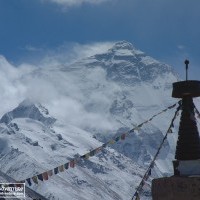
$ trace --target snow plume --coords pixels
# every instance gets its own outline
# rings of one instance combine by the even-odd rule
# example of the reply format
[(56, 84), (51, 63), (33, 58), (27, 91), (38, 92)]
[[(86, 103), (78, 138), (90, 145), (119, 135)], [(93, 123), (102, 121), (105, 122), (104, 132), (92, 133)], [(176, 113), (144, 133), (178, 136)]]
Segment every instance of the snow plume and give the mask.
[(23, 99), (23, 95), (26, 89), (25, 86), (22, 85), (18, 79), (20, 76), (22, 68), (18, 69), (9, 63), (6, 59), (6, 58), (0, 55), (0, 78), (1, 82), (0, 87), (1, 100), (1, 104), (0, 115), (1, 115), (8, 111), (17, 105), (18, 102)]
[(115, 42), (113, 41), (110, 41), (106, 42), (95, 42), (87, 44), (81, 44), (72, 42), (70, 43), (66, 43), (53, 50), (47, 50), (42, 59), (40, 65), (45, 66), (55, 66), (55, 65), (67, 63), (67, 64), (72, 63), (75, 61), (80, 60), (84, 58), (89, 57), (96, 54), (100, 54), (103, 53), (109, 49), (113, 46)]
[(94, 4), (98, 4), (109, 1), (111, 0), (48, 0), (48, 1), (59, 4), (60, 5), (67, 6), (65, 7), (74, 6), (79, 6), (83, 4), (83, 3)]
[[(64, 53), (61, 51), (63, 47), (57, 52), (51, 52), (51, 56), (47, 56), (36, 66), (24, 63), (19, 66), (15, 66), (7, 61), (2, 55), (0, 58), (0, 72), (1, 82), (0, 89), (2, 106), (0, 110), (0, 116), (13, 109), (22, 101), (27, 98), (31, 99), (34, 102), (39, 102), (47, 108), (52, 116), (65, 121), (65, 123), (70, 123), (74, 125), (85, 129), (90, 128), (94, 129), (96, 127), (103, 130), (110, 130), (117, 125), (115, 123), (110, 117), (108, 112), (107, 114), (103, 111), (107, 110), (111, 103), (111, 98), (114, 91), (118, 92), (119, 88), (113, 83), (107, 83), (105, 70), (100, 67), (95, 67), (94, 69), (87, 71), (82, 71), (81, 74), (87, 74), (85, 85), (83, 86), (82, 78), (71, 72), (63, 72), (60, 68), (67, 69), (69, 62), (64, 58), (72, 55), (73, 59), (70, 61), (86, 57), (91, 56), (97, 53), (102, 53), (111, 47), (113, 43), (96, 43), (89, 45), (81, 45), (77, 44), (73, 45), (70, 51)], [(101, 87), (98, 91), (98, 83), (102, 81), (106, 86), (102, 89), (104, 92), (101, 91)], [(93, 105), (101, 105), (103, 112), (97, 112), (101, 109), (97, 108)], [(87, 89), (89, 93), (89, 96), (85, 93)], [(113, 91), (109, 90), (113, 87)], [(91, 88), (93, 92), (89, 92)]]

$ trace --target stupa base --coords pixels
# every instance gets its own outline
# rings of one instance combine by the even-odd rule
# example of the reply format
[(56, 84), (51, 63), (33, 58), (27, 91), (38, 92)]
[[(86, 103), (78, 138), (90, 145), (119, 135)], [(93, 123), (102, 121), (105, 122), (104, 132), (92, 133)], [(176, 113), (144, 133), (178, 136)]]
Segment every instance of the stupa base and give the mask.
[(200, 200), (200, 177), (180, 177), (172, 176), (174, 177), (164, 178), (154, 179), (152, 182), (152, 194), (153, 200)]

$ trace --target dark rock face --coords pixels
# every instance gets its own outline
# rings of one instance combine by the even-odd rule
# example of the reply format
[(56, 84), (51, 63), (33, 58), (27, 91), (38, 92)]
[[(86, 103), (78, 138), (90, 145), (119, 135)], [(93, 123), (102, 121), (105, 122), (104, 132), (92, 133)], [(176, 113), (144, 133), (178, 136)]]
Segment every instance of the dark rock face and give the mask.
[[(121, 82), (127, 84), (133, 84), (143, 82), (152, 82), (156, 78), (163, 75), (167, 73), (174, 73), (170, 66), (167, 65), (159, 62), (148, 56), (144, 53), (134, 48), (132, 44), (125, 41), (120, 41), (122, 42), (117, 42), (109, 51), (103, 54), (98, 54), (93, 57), (98, 61), (96, 64), (101, 66), (106, 69), (107, 73), (107, 78), (116, 81)], [(93, 65), (95, 65), (94, 62)]]

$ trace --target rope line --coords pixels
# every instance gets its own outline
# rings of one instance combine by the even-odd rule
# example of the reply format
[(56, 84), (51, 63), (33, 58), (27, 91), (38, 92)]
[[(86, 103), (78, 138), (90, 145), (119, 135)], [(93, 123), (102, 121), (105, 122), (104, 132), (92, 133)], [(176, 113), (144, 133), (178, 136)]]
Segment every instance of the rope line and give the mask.
[[(125, 138), (135, 130), (139, 130), (143, 125), (149, 122), (159, 115), (173, 108), (178, 104), (176, 103), (166, 108), (154, 115), (150, 118), (127, 132), (124, 133), (112, 139), (105, 143), (101, 146), (95, 149), (94, 149), (87, 153), (83, 155), (73, 159), (66, 163), (52, 169), (46, 171), (40, 174), (38, 174), (34, 176), (18, 182), (24, 182), (26, 181), (31, 187), (32, 183), (38, 184), (39, 183), (38, 180), (42, 181), (47, 180), (52, 176), (64, 171), (70, 168), (74, 168), (77, 163), (82, 159), (84, 159), (86, 160), (95, 155), (101, 151), (106, 147), (111, 144), (113, 144), (121, 140), (125, 140)], [(181, 103), (179, 102), (178, 102), (179, 104)]]
[(147, 181), (149, 177), (151, 174), (151, 169), (154, 167), (155, 161), (160, 152), (161, 149), (164, 143), (167, 138), (167, 135), (170, 133), (172, 133), (172, 129), (174, 126), (174, 122), (176, 118), (178, 115), (178, 113), (181, 108), (181, 101), (178, 101), (179, 105), (176, 110), (174, 115), (171, 121), (169, 128), (168, 128), (166, 133), (154, 157), (145, 173), (141, 181), (140, 182), (140, 183), (135, 192), (131, 200), (134, 200), (135, 197), (135, 200), (139, 199), (139, 194), (144, 185), (145, 181)]

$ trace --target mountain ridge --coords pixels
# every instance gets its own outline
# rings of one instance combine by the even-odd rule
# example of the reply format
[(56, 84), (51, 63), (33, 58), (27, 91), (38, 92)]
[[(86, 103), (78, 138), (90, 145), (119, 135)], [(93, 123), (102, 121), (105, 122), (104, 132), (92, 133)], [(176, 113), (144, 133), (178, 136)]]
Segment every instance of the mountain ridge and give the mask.
[[(158, 62), (140, 51), (135, 49), (132, 44), (123, 41), (118, 43), (104, 53), (88, 57), (69, 65), (41, 68), (23, 76), (22, 83), (29, 85), (30, 79), (34, 88), (31, 92), (29, 98), (38, 100), (42, 105), (26, 100), (17, 107), (3, 116), (0, 121), (0, 144), (6, 141), (7, 143), (2, 150), (3, 153), (0, 158), (0, 162), (4, 163), (0, 168), (4, 172), (17, 179), (25, 179), (38, 173), (57, 166), (66, 162), (78, 155), (82, 155), (92, 149), (102, 145), (106, 141), (141, 123), (162, 109), (170, 105), (174, 100), (169, 98), (171, 93), (171, 84), (178, 79), (170, 66)], [(50, 199), (64, 199), (68, 198), (81, 199), (84, 195), (84, 199), (125, 199), (131, 197), (149, 163), (154, 155), (166, 129), (173, 113), (172, 111), (144, 126), (141, 130), (136, 132), (124, 141), (107, 148), (97, 156), (92, 157), (90, 161), (84, 161), (74, 169), (53, 177), (48, 182), (31, 186), (38, 192)], [(170, 174), (172, 170), (169, 163), (173, 156), (175, 136), (171, 136), (165, 145), (153, 171), (152, 177), (166, 173)], [(147, 188), (142, 196), (150, 200), (150, 193)], [(38, 88), (36, 82), (40, 84), (40, 94), (34, 93)], [(61, 188), (57, 190), (51, 190), (56, 184)], [(14, 163), (22, 163), (18, 169)], [(11, 156), (15, 152), (16, 157)]]

